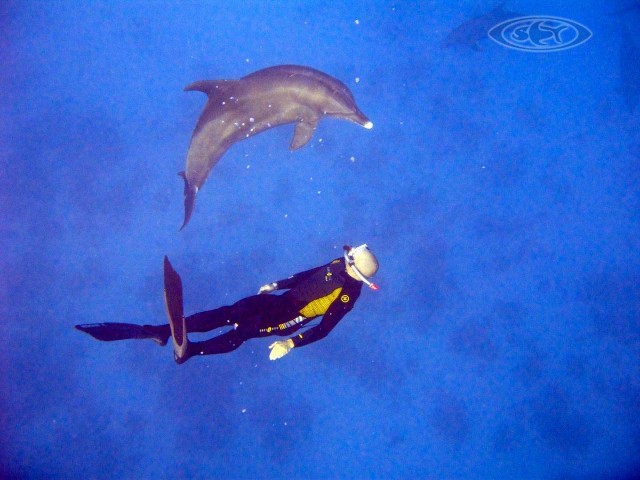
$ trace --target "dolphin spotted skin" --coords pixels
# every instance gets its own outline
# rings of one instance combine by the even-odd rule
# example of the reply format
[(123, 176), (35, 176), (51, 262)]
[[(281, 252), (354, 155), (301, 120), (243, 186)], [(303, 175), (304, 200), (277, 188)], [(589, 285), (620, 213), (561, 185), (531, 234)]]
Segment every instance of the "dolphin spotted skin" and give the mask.
[(357, 107), (352, 93), (344, 83), (320, 71), (305, 66), (281, 65), (259, 70), (238, 80), (210, 80), (198, 81), (187, 86), (184, 91), (200, 91), (208, 94), (208, 100), (193, 132), (187, 156), (185, 171), (180, 173), (185, 183), (185, 217), (181, 229), (187, 225), (194, 210), (196, 195), (206, 180), (211, 170), (228, 149), (235, 143), (276, 126), (292, 123), (296, 124), (293, 138), (290, 145), (292, 151), (302, 147), (309, 142), (320, 120), (328, 116), (351, 121), (369, 129), (374, 125)]

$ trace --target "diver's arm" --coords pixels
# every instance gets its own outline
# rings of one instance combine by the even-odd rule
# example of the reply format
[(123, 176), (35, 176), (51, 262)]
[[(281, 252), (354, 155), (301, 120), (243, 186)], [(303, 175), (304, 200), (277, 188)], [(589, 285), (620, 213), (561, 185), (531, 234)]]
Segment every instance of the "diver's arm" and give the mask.
[(355, 289), (343, 288), (339, 296), (334, 301), (324, 315), (320, 323), (316, 326), (306, 331), (291, 338), (293, 342), (293, 347), (300, 347), (315, 342), (324, 338), (329, 334), (338, 323), (352, 308), (360, 294), (360, 288)]
[(346, 308), (339, 304), (335, 309), (334, 306), (341, 301), (338, 299), (333, 303), (329, 309), (324, 315), (320, 323), (316, 326), (306, 331), (291, 338), (294, 347), (301, 347), (325, 338), (330, 332), (345, 315), (352, 308)]
[(269, 293), (278, 290), (285, 289), (289, 289), (295, 287), (298, 283), (314, 273), (319, 270), (326, 267), (326, 265), (322, 265), (324, 266), (317, 267), (301, 272), (295, 274), (285, 279), (276, 281), (269, 284), (263, 285), (259, 290), (259, 294)]

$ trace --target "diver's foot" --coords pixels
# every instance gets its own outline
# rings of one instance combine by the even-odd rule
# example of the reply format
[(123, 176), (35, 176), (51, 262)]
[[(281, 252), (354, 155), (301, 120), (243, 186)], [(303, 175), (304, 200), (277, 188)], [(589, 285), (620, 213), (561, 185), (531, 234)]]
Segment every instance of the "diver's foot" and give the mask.
[(143, 325), (142, 328), (147, 335), (147, 337), (153, 341), (160, 346), (164, 346), (166, 345), (171, 334), (163, 332), (161, 328), (156, 326), (150, 325)]
[(186, 322), (184, 317), (180, 317), (179, 319), (172, 319), (170, 324), (174, 349), (174, 360), (179, 364), (184, 363), (188, 358), (187, 354), (188, 344), (188, 340), (186, 326)]
[(174, 360), (178, 365), (182, 364), (187, 361), (189, 357), (185, 354), (180, 355), (179, 352), (174, 349)]

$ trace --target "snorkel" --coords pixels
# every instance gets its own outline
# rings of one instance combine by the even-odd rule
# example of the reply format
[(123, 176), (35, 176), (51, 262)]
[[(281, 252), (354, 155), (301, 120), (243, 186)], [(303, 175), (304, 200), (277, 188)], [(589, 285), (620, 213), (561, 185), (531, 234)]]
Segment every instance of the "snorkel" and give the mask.
[(353, 248), (347, 245), (343, 246), (345, 263), (348, 265), (358, 278), (372, 290), (379, 290), (379, 287), (368, 279), (357, 267), (355, 263), (355, 255), (360, 251), (368, 249), (367, 245), (363, 243), (363, 245)]

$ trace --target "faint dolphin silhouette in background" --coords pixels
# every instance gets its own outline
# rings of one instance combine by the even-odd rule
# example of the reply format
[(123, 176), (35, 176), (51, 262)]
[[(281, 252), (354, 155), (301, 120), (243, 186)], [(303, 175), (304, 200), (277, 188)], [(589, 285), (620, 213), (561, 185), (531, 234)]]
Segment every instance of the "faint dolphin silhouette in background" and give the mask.
[(622, 33), (619, 58), (620, 64), (620, 77), (621, 81), (620, 90), (622, 95), (629, 110), (633, 112), (637, 106), (640, 100), (640, 49), (634, 42), (634, 38), (628, 28), (624, 26)]
[(234, 143), (276, 126), (292, 123), (296, 123), (294, 135), (289, 150), (301, 148), (310, 140), (320, 120), (327, 116), (348, 120), (370, 129), (374, 125), (359, 109), (349, 88), (339, 80), (317, 70), (305, 66), (283, 65), (260, 70), (238, 80), (210, 80), (198, 81), (186, 87), (184, 91), (203, 91), (209, 98), (193, 132), (187, 156), (185, 171), (180, 173), (185, 182), (185, 217), (181, 229), (186, 226), (193, 212), (196, 196), (212, 169), (223, 155)]
[(634, 2), (625, 7), (623, 7), (611, 13), (614, 15), (621, 15), (630, 12), (634, 10), (640, 10), (640, 2)]
[(509, 19), (521, 16), (520, 14), (504, 10), (504, 2), (491, 11), (483, 15), (466, 21), (450, 32), (445, 38), (442, 43), (442, 47), (461, 46), (465, 46), (473, 49), (479, 52), (480, 48), (479, 41), (489, 38), (488, 33), (491, 28), (500, 23)]

